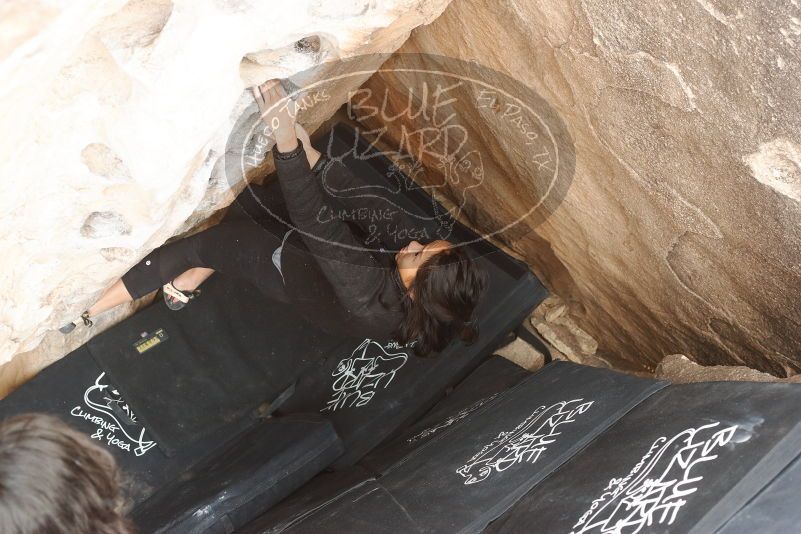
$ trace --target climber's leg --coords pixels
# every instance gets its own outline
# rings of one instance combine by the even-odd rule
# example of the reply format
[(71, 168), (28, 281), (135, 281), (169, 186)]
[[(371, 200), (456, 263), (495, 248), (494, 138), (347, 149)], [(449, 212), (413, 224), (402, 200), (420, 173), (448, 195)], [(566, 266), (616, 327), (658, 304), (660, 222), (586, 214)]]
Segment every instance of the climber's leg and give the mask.
[(259, 223), (251, 221), (225, 221), (203, 232), (202, 239), (197, 240), (195, 252), (202, 266), (211, 268), (225, 275), (239, 278), (249, 282), (270, 299), (289, 302), (281, 274), (273, 263), (273, 253), (281, 244), (288, 227), (276, 221), (263, 220)]
[[(185, 239), (166, 245), (154, 250), (105, 291), (97, 301), (78, 318), (58, 329), (65, 334), (70, 333), (82, 322), (87, 326), (93, 326), (91, 318), (122, 304), (143, 296), (195, 267), (199, 260), (195, 257), (193, 244)], [(211, 273), (199, 272), (201, 273), (191, 273), (183, 280), (187, 283), (200, 274), (204, 275), (203, 280)]]
[[(81, 321), (91, 327), (91, 318), (122, 304), (134, 300), (121, 278), (104, 292), (98, 300), (76, 320), (60, 328), (63, 333), (70, 333)], [(190, 269), (177, 276), (172, 283), (177, 289), (191, 293), (215, 271), (211, 269), (199, 267)]]
[[(89, 317), (94, 317), (121, 304), (134, 300), (126, 287), (122, 279), (120, 279), (109, 288), (103, 294), (87, 311)], [(181, 274), (172, 281), (176, 288), (183, 291), (193, 291), (215, 271), (212, 269), (199, 267), (189, 269)]]
[(133, 300), (130, 294), (121, 280), (117, 280), (111, 287), (107, 289), (99, 299), (87, 311), (90, 318), (119, 305)]
[(87, 310), (82, 313), (80, 317), (66, 324), (59, 328), (62, 333), (67, 334), (73, 331), (77, 326), (83, 322), (86, 326), (92, 326), (93, 322), (90, 318), (124, 303), (133, 300), (122, 281), (118, 279), (111, 287), (107, 289), (95, 303)]
[(61, 332), (68, 333), (82, 321), (91, 326), (90, 318), (121, 304), (141, 297), (171, 282), (178, 290), (193, 291), (216, 270), (251, 282), (268, 297), (285, 302), (290, 301), (284, 289), (282, 276), (272, 263), (272, 253), (281, 243), (280, 229), (269, 230), (252, 221), (225, 221), (213, 227), (183, 239), (162, 246), (154, 250), (133, 267), (105, 292), (97, 302), (79, 318), (61, 328)]
[(192, 236), (166, 244), (154, 250), (122, 276), (121, 281), (133, 299), (138, 299), (168, 283), (173, 281), (182, 274), (196, 267), (207, 267), (196, 254), (197, 241), (203, 238), (204, 231)]
[(283, 227), (269, 225), (269, 229), (253, 221), (243, 220), (239, 221), (226, 221), (188, 237), (163, 246), (155, 250), (121, 278), (132, 298), (138, 298), (171, 281), (180, 290), (194, 290), (215, 271), (249, 281), (269, 297), (280, 300), (287, 300), (281, 275), (272, 263), (272, 253), (281, 244)]

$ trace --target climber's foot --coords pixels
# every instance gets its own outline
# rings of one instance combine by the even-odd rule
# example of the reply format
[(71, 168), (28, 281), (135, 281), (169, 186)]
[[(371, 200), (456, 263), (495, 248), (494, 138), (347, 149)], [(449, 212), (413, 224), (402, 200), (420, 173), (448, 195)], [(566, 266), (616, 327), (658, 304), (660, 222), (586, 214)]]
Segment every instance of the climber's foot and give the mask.
[(79, 324), (83, 323), (85, 326), (90, 327), (93, 325), (93, 321), (89, 317), (89, 311), (84, 311), (79, 318), (59, 328), (59, 331), (64, 334), (68, 334), (74, 330)]
[(187, 305), (189, 301), (199, 296), (201, 292), (199, 289), (191, 290), (181, 290), (175, 287), (174, 283), (170, 282), (162, 287), (163, 293), (163, 298), (165, 303), (170, 310), (176, 311), (181, 309)]

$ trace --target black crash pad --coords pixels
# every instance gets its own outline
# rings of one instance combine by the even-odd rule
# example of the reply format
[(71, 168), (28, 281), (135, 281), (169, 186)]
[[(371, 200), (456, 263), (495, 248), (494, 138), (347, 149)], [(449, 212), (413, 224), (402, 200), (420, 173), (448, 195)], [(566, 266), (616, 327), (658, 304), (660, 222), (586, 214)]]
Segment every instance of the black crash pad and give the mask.
[(365, 483), (374, 481), (375, 477), (365, 469), (357, 465), (346, 469), (324, 472), (319, 474), (297, 491), (261, 516), (235, 532), (239, 534), (253, 534), (280, 533), (303, 521), (305, 517), (312, 515), (316, 510), (323, 507), (342, 496), (350, 494)]
[(295, 518), (292, 522), (274, 527), (253, 530), (250, 525), (244, 532), (255, 534), (287, 532), (315, 534), (333, 533), (366, 534), (390, 532), (405, 533), (418, 532), (414, 522), (388, 491), (379, 483), (373, 479), (368, 479), (345, 491), (311, 513)]
[(798, 457), (786, 468), (755, 497), (741, 509), (717, 532), (721, 534), (751, 534), (767, 532), (788, 533), (798, 531), (801, 524), (801, 507), (798, 502), (801, 497), (801, 457)]
[(471, 532), (479, 530), (507, 509), (528, 490), (552, 472), (634, 407), (667, 384), (638, 378), (608, 370), (581, 366), (565, 362), (554, 362), (505, 392), (385, 470), (381, 482), (424, 532)]
[[(312, 327), (286, 304), (267, 300), (248, 284), (232, 277), (215, 274), (203, 284), (203, 294), (188, 307), (177, 312), (170, 310), (159, 300), (87, 342), (90, 352), (115, 383), (166, 454), (171, 455), (228, 424), (251, 414), (261, 405), (273, 404), (285, 394), (290, 394), (293, 383), (306, 367), (317, 361), (342, 341)], [(159, 341), (141, 353), (137, 344), (152, 338)]]
[[(326, 503), (290, 520), (280, 520), (283, 530), (296, 532), (478, 532), (512, 505), (523, 495), (637, 405), (666, 385), (662, 382), (638, 378), (607, 370), (556, 362), (533, 374), (442, 431), (385, 470), (380, 478), (343, 491)], [(358, 487), (367, 487), (371, 497), (370, 506), (357, 505), (356, 500), (367, 496), (359, 492)]]
[(542, 532), (569, 531), (579, 534), (592, 532), (713, 533), (795, 458), (801, 446), (801, 385), (736, 382), (677, 384), (657, 394), (633, 411), (551, 477), (535, 488), (514, 507), (489, 528), (489, 532), (519, 532), (535, 523)]
[(154, 495), (131, 515), (140, 532), (157, 533), (225, 533), (242, 526), (268, 509), (320, 472), (343, 452), (342, 444), (329, 422), (323, 420), (317, 414), (312, 416), (270, 419), (247, 432), (242, 438), (211, 458), (194, 466), (177, 480)]
[[(330, 423), (315, 415), (271, 419), (267, 421), (242, 419), (169, 457), (163, 454), (152, 437), (84, 346), (54, 363), (0, 402), (0, 418), (31, 412), (53, 415), (91, 438), (111, 452), (123, 473), (124, 489), (136, 518), (145, 508), (155, 521), (170, 517), (185, 509), (207, 506), (209, 512), (193, 525), (192, 532), (202, 532), (210, 517), (220, 519), (226, 515), (238, 524), (258, 515), (323, 469), (341, 452), (341, 445)], [(197, 482), (188, 494), (176, 481), (180, 479)], [(150, 528), (140, 528), (140, 532), (152, 532)], [(230, 474), (230, 478), (220, 478), (221, 473)], [(184, 520), (182, 527), (192, 524)]]
[(457, 385), (445, 398), (440, 401), (422, 418), (389, 443), (383, 445), (366, 456), (358, 463), (374, 473), (379, 474), (414, 449), (424, 444), (444, 429), (450, 427), (525, 378), (531, 375), (531, 372), (500, 356), (492, 356)]
[(238, 533), (245, 534), (277, 533), (289, 528), (338, 495), (349, 493), (358, 486), (371, 479), (415, 448), (420, 446), (446, 428), (459, 421), (532, 373), (499, 356), (493, 356), (481, 365), (462, 381), (440, 401), (422, 418), (389, 444), (383, 445), (368, 455), (353, 467), (332, 472), (321, 473), (289, 497)]
[(169, 459), (158, 448), (154, 438), (145, 428), (104, 371), (97, 365), (84, 345), (51, 365), (0, 402), (0, 415), (4, 418), (24, 413), (35, 412), (53, 415), (105, 446), (112, 454), (126, 476), (128, 483), (127, 491), (134, 505), (143, 501), (155, 491), (179, 475), (186, 468), (221, 444), (219, 440), (209, 440), (196, 448)]

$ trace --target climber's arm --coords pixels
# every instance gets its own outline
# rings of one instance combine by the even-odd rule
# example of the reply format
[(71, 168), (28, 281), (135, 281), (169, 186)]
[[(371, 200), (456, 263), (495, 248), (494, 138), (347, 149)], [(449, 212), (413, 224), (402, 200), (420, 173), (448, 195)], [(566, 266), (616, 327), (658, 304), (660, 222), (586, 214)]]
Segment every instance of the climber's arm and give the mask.
[(384, 267), (357, 241), (344, 221), (336, 218), (320, 222), (317, 216), (324, 204), (321, 188), (316, 184), (303, 146), (295, 139), (294, 143), (288, 140), (282, 140), (272, 149), (279, 181), (292, 222), (300, 232), (307, 247), (313, 255), (331, 284), (341, 304), (356, 316), (369, 319), (375, 313), (374, 304), (377, 300), (375, 294), (383, 285), (383, 278), (389, 275)]

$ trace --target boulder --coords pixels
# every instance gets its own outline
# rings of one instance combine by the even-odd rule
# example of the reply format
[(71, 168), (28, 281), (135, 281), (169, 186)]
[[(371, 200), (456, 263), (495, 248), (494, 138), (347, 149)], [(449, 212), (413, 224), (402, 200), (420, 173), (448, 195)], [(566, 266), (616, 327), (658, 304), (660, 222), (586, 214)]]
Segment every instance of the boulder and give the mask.
[(110, 0), (62, 3), (14, 0), (0, 5), (0, 129), (4, 133), (0, 148), (0, 289), (0, 364), (20, 353), (37, 354), (24, 366), (27, 374), (64, 353), (63, 342), (54, 342), (51, 349), (35, 350), (45, 333), (78, 316), (103, 290), (152, 249), (195, 226), (229, 203), (244, 183), (227, 175), (224, 161), (227, 143), (244, 113), (259, 121), (249, 87), (275, 77), (286, 77), (303, 70), (323, 76), (337, 74), (325, 66), (343, 58), (357, 58), (364, 74), (328, 84), (326, 96), (302, 114), (301, 122), (311, 131), (346, 101), (348, 91), (359, 86), (408, 36), (412, 28), (433, 21), (450, 0), (369, 0), (271, 2), (142, 0)]
[[(665, 354), (683, 352), (702, 365), (745, 365), (781, 377), (801, 371), (801, 271), (798, 259), (801, 248), (801, 144), (801, 8), (798, 2), (761, 2), (753, 0), (654, 0), (501, 1), (462, 0), (452, 3), (433, 24), (416, 29), (395, 57), (419, 52), (464, 60), (485, 67), (484, 84), (506, 97), (490, 110), (478, 104), (480, 90), (461, 92), (448, 109), (469, 133), (461, 154), (480, 154), (484, 173), (484, 188), (473, 190), (462, 213), (480, 231), (490, 231), (512, 222), (516, 226), (493, 236), (520, 254), (553, 292), (569, 302), (577, 322), (621, 365), (652, 371)], [(508, 106), (523, 86), (545, 102), (527, 96), (535, 111), (553, 111), (567, 128), (557, 147), (575, 150), (575, 173), (563, 200), (544, 217), (517, 220), (522, 209), (543, 196), (537, 149), (515, 134)], [(377, 95), (389, 94), (393, 112), (402, 109), (406, 88), (422, 84), (417, 73), (393, 71), (389, 62), (364, 85)], [(428, 116), (400, 117), (386, 135), (397, 138), (427, 126)], [(459, 201), (470, 184), (453, 181), (441, 193)], [(433, 70), (439, 63), (434, 57), (427, 66)]]

